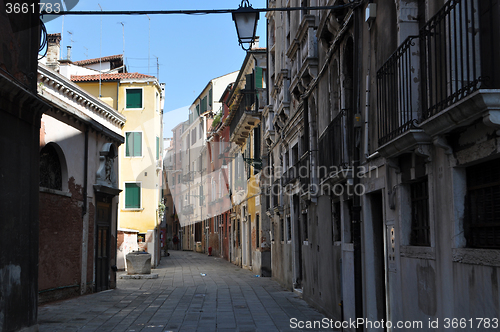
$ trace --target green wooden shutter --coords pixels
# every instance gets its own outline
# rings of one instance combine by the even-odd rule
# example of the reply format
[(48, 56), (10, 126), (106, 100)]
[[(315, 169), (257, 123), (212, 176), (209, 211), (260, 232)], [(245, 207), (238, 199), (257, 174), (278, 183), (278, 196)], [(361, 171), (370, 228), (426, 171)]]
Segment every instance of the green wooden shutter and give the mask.
[(136, 183), (126, 183), (125, 186), (125, 208), (140, 208), (140, 185)]
[(200, 104), (196, 105), (196, 110), (198, 117), (200, 114), (200, 105), (198, 105)]
[(160, 159), (159, 158), (160, 153), (159, 155), (160, 148), (159, 143), (159, 137), (156, 137), (156, 160)]
[(127, 89), (126, 92), (126, 108), (142, 108), (142, 89)]
[(131, 156), (133, 152), (133, 133), (129, 132), (128, 131), (125, 135), (126, 140), (125, 144), (126, 152), (126, 156)]
[(142, 156), (142, 133), (138, 132), (134, 132), (133, 152), (133, 156)]
[(213, 101), (213, 92), (211, 88), (209, 91), (209, 106), (212, 107)]
[(261, 67), (255, 67), (255, 87), (258, 88), (262, 88), (262, 78), (263, 72)]

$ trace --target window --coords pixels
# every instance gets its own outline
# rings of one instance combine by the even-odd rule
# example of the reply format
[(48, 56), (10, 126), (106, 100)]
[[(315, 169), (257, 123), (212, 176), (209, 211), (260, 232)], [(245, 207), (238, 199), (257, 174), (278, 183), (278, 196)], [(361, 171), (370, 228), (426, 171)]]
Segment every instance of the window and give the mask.
[(222, 173), (223, 172), (219, 171), (219, 189), (218, 198), (221, 198), (222, 196)]
[(201, 207), (204, 203), (203, 189), (203, 185), (200, 185), (199, 190), (199, 204)]
[[(261, 144), (261, 128), (260, 123), (254, 130), (254, 151), (253, 158), (255, 161), (261, 159), (261, 154), (260, 150)], [(259, 167), (255, 167), (256, 164), (254, 162), (254, 174), (256, 174), (260, 171)]]
[(286, 218), (287, 228), (287, 241), (291, 241), (291, 218), (289, 214)]
[(303, 241), (308, 241), (308, 225), (307, 212), (301, 214), (301, 215), (303, 227)]
[(201, 114), (205, 113), (207, 110), (207, 96), (205, 96), (201, 101), (200, 108)]
[(137, 209), (141, 208), (141, 188), (140, 183), (125, 183), (125, 209)]
[(284, 222), (283, 218), (280, 218), (280, 225), (279, 223), (280, 231), (280, 241), (283, 242), (284, 242), (285, 238), (285, 233), (284, 235), (285, 230), (284, 226)]
[(468, 247), (498, 249), (500, 248), (500, 159), (497, 159), (466, 168), (467, 186), (464, 227), (464, 231)]
[(155, 102), (156, 100), (155, 104), (156, 112), (159, 113), (160, 104), (159, 95), (157, 91), (156, 93), (156, 98)]
[(55, 148), (51, 144), (47, 144), (40, 152), (40, 181), (39, 186), (42, 187), (59, 190), (62, 190), (62, 172), (61, 165), (58, 154)]
[(209, 91), (208, 99), (208, 103), (210, 107), (211, 108), (212, 108), (213, 100), (213, 94), (212, 87)]
[(332, 220), (333, 218), (332, 232), (333, 242), (340, 241), (341, 241), (341, 203), (339, 202), (332, 202)]
[(257, 213), (256, 217), (256, 221), (255, 219), (256, 225), (256, 248), (260, 248), (260, 224), (259, 226), (260, 221), (260, 217)]
[(191, 135), (191, 145), (194, 145), (196, 142), (196, 128), (194, 128), (193, 130), (192, 128)]
[(126, 91), (126, 109), (142, 109), (143, 107), (143, 92), (142, 88), (127, 88)]
[(199, 126), (199, 139), (202, 139), (203, 133), (203, 122), (201, 122)]
[(430, 246), (429, 206), (428, 187), (428, 182), (427, 177), (424, 177), (410, 184), (411, 206), (412, 215), (411, 216), (411, 230), (410, 245), (419, 246)]
[(126, 140), (125, 145), (126, 143), (125, 148), (126, 150), (125, 155), (128, 157), (141, 157), (142, 155), (142, 133), (140, 132), (126, 132), (125, 135)]
[(213, 202), (216, 198), (216, 185), (215, 180), (216, 179), (212, 178), (212, 200)]

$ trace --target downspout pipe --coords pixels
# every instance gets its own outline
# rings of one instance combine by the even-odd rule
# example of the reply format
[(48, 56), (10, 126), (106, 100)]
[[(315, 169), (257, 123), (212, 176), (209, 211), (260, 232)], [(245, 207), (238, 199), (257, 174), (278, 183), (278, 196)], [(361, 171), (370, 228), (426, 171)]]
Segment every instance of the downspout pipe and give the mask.
[(89, 129), (87, 125), (85, 129), (84, 158), (84, 171), (83, 192), (83, 200), (82, 213), (82, 217), (84, 217), (87, 213), (88, 188), (88, 158), (89, 136)]
[[(361, 154), (360, 143), (358, 144), (356, 139), (361, 133), (361, 127), (355, 126), (354, 117), (351, 117), (352, 121), (351, 127), (353, 131), (352, 140), (351, 140), (353, 155), (353, 182), (354, 188), (352, 212), (352, 232), (354, 255), (354, 286), (355, 308), (355, 315), (356, 319), (363, 318), (363, 307), (362, 258), (361, 215), (361, 197), (356, 194), (357, 185), (361, 183), (357, 174), (360, 163)], [(355, 68), (353, 72), (353, 76), (354, 88), (357, 82), (358, 89), (353, 88), (355, 114), (360, 107), (360, 96), (359, 92), (360, 80), (360, 68), (361, 68), (359, 52), (363, 51), (359, 45), (361, 40), (360, 25), (362, 21), (360, 18), (362, 12), (356, 7), (354, 15), (354, 46), (354, 61), (353, 61)], [(363, 326), (357, 326), (356, 331), (363, 331)]]
[(365, 103), (364, 126), (364, 156), (367, 161), (379, 156), (378, 155), (378, 151), (370, 155), (369, 146), (369, 120), (370, 112), (371, 104), (370, 106), (371, 88), (371, 32), (372, 22), (368, 22), (368, 38), (367, 42), (368, 46), (367, 48), (368, 52), (367, 57), (367, 70), (365, 86), (366, 87), (365, 92)]

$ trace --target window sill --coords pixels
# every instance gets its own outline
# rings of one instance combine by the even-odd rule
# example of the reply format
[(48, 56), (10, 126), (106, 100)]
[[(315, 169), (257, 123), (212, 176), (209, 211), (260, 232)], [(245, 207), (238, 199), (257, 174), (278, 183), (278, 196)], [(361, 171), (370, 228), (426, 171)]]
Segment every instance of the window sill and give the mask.
[(435, 260), (435, 248), (431, 247), (423, 246), (401, 246), (400, 249), (400, 253), (401, 257), (403, 257), (421, 259)]
[(124, 209), (121, 209), (122, 212), (139, 212), (144, 210), (144, 208), (128, 208)]
[(452, 248), (453, 262), (476, 265), (492, 266), (500, 267), (500, 250), (492, 249), (486, 249), (464, 248)]
[(71, 193), (58, 190), (44, 187), (39, 187), (39, 191), (42, 192), (57, 195), (61, 196), (72, 197), (72, 195)]

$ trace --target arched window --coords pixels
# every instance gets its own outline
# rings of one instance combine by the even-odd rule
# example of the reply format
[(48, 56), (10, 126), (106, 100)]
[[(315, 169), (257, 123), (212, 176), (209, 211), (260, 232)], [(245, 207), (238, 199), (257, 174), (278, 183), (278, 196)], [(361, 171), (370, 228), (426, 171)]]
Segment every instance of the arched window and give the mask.
[(62, 190), (62, 175), (61, 164), (58, 153), (55, 148), (52, 144), (48, 144), (40, 150), (40, 179), (39, 186), (42, 187), (59, 190)]

